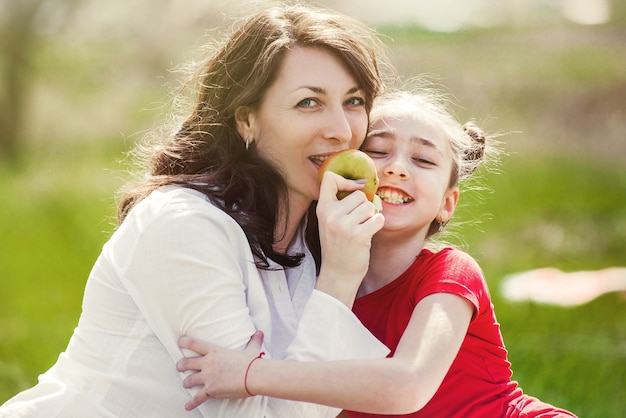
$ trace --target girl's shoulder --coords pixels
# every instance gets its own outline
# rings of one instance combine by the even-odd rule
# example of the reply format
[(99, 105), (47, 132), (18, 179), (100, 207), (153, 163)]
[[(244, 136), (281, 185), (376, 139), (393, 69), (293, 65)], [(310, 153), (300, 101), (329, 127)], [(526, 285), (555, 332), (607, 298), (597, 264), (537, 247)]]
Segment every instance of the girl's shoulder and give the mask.
[(424, 250), (418, 259), (419, 264), (421, 265), (419, 274), (429, 278), (430, 283), (440, 283), (456, 284), (482, 292), (487, 285), (483, 272), (477, 261), (472, 256), (465, 252), (456, 248), (451, 247), (447, 247), (438, 251)]
[(478, 312), (490, 306), (488, 286), (481, 268), (473, 257), (464, 251), (451, 247), (447, 247), (437, 251), (426, 250), (419, 256), (423, 257), (422, 268), (419, 274), (422, 278), (418, 286), (422, 297), (432, 293), (440, 292), (451, 293), (461, 296), (471, 302)]
[(481, 271), (481, 269), (477, 261), (469, 254), (457, 248), (451, 247), (446, 247), (438, 250), (424, 249), (419, 257), (422, 263), (430, 265), (442, 265), (448, 268), (460, 268)]

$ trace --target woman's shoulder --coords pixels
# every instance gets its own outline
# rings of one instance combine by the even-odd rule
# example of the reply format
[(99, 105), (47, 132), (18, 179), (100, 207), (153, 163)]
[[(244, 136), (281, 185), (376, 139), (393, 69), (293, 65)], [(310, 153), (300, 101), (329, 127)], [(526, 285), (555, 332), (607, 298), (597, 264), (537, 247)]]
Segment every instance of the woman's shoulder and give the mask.
[(143, 205), (147, 206), (164, 208), (173, 207), (177, 205), (200, 205), (210, 203), (207, 197), (202, 193), (196, 190), (191, 189), (187, 187), (170, 185), (158, 188), (151, 192), (147, 197), (137, 204), (138, 207)]
[(207, 196), (201, 192), (187, 187), (177, 186), (164, 186), (153, 191), (130, 211), (124, 222), (138, 222), (146, 226), (155, 222), (159, 223), (176, 221), (193, 222), (203, 219), (207, 219), (217, 224), (238, 229), (240, 227), (232, 217), (211, 202)]
[(170, 212), (178, 212), (182, 211), (191, 212), (195, 211), (206, 212), (214, 212), (218, 216), (222, 215), (229, 218), (229, 216), (210, 201), (206, 195), (199, 191), (187, 187), (177, 186), (164, 186), (153, 191), (144, 199), (135, 206), (141, 212), (153, 212), (157, 213)]

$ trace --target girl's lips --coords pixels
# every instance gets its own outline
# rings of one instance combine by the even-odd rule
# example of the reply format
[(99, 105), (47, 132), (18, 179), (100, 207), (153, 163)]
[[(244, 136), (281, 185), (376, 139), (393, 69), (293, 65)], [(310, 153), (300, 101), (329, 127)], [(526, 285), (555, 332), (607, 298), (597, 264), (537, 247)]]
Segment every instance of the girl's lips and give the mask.
[(409, 203), (413, 201), (414, 199), (402, 190), (397, 188), (383, 186), (379, 187), (376, 193), (381, 199), (384, 202), (397, 205)]

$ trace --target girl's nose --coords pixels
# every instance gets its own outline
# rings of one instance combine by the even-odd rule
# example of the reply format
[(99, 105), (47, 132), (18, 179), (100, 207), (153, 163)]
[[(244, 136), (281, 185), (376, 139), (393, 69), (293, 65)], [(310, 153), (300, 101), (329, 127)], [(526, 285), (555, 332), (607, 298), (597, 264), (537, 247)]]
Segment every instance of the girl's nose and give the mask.
[(390, 161), (389, 162), (384, 169), (384, 174), (388, 176), (397, 176), (403, 179), (408, 179), (408, 171), (405, 165), (396, 158)]

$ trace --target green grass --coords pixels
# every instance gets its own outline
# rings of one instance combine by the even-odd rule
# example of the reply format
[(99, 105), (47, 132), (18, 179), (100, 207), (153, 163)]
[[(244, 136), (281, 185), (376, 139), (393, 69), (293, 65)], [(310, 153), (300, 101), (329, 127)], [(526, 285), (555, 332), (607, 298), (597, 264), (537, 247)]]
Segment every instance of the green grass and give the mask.
[(14, 393), (33, 384), (37, 375), (49, 368), (66, 345), (79, 316), (84, 285), (90, 269), (102, 245), (113, 229), (114, 210), (113, 191), (117, 182), (116, 175), (107, 170), (115, 168), (115, 159), (121, 155), (120, 147), (101, 143), (86, 146), (68, 145), (56, 149), (51, 146), (29, 151), (29, 160), (21, 168), (0, 166), (0, 193), (3, 197), (3, 203), (0, 207), (0, 218), (4, 220), (0, 225), (0, 279), (2, 283), (0, 295), (0, 333), (3, 337), (0, 343), (0, 402)]
[[(626, 299), (617, 294), (608, 294), (586, 305), (569, 308), (506, 301), (499, 293), (499, 282), (506, 274), (550, 265), (569, 271), (623, 265), (626, 249), (626, 171), (624, 167), (626, 120), (626, 67), (620, 64), (626, 51), (623, 29), (613, 26), (596, 28), (548, 28), (479, 30), (458, 34), (436, 34), (410, 29), (387, 28), (382, 30), (396, 39), (392, 49), (401, 74), (431, 73), (441, 76), (441, 82), (459, 99), (461, 116), (488, 120), (488, 131), (522, 133), (503, 136), (507, 153), (497, 173), (484, 174), (484, 182), (490, 193), (464, 192), (456, 218), (460, 221), (480, 221), (459, 226), (454, 240), (479, 260), (487, 276), (516, 379), (527, 393), (571, 410), (584, 418), (621, 416), (626, 409)], [(121, 184), (118, 160), (128, 146), (115, 138), (119, 131), (136, 132), (149, 125), (157, 109), (152, 109), (154, 83), (127, 87), (125, 74), (108, 71), (109, 83), (101, 83), (99, 64), (111, 56), (92, 57), (93, 51), (62, 62), (64, 48), (44, 52), (37, 62), (53, 75), (38, 84), (55, 83), (53, 98), (61, 102), (34, 127), (51, 135), (25, 145), (19, 165), (0, 160), (0, 325), (0, 402), (35, 383), (38, 374), (50, 367), (64, 348), (78, 320), (85, 281), (101, 247), (114, 229), (115, 205), (113, 193)], [(66, 92), (69, 97), (89, 98), (85, 107), (95, 115), (101, 107), (118, 112), (94, 121), (79, 112), (81, 105), (68, 106), (55, 92)], [(75, 62), (81, 64), (81, 90), (63, 75)], [(109, 122), (120, 115), (131, 120), (123, 128)], [(78, 139), (65, 139), (74, 127), (79, 131)], [(85, 133), (98, 132), (97, 139), (84, 140)], [(64, 125), (63, 115), (67, 107), (71, 121)], [(49, 130), (46, 117), (55, 119)], [(100, 106), (113, 97), (112, 106)], [(57, 103), (43, 96), (43, 103)], [(147, 112), (137, 112), (138, 108), (152, 108)], [(133, 80), (142, 79), (138, 70)]]
[(470, 211), (478, 206), (483, 214), (480, 232), (466, 225), (462, 232), (469, 251), (479, 260), (489, 281), (494, 303), (516, 379), (525, 391), (544, 400), (574, 410), (580, 417), (604, 417), (621, 416), (626, 405), (623, 395), (626, 390), (626, 323), (621, 319), (626, 317), (626, 295), (608, 294), (580, 307), (566, 308), (529, 303), (511, 303), (501, 297), (498, 286), (503, 276), (510, 273), (548, 266), (558, 267), (565, 271), (595, 269), (624, 264), (626, 236), (626, 196), (626, 172), (621, 166), (591, 161), (587, 158), (541, 156), (537, 158), (510, 157), (501, 168), (502, 173), (487, 176), (486, 182), (493, 191), (481, 204), (463, 208), (460, 215), (470, 216)]
[[(553, 156), (545, 156), (531, 160), (510, 156), (500, 169), (501, 173), (487, 175), (484, 182), (493, 190), (480, 201), (469, 192), (461, 197), (470, 202), (458, 212), (459, 221), (477, 217), (482, 221), (476, 226), (464, 225), (458, 233), (464, 237), (461, 244), (480, 261), (489, 280), (497, 313), (513, 366), (514, 376), (526, 392), (547, 401), (573, 410), (583, 417), (618, 416), (626, 406), (622, 395), (626, 389), (626, 323), (620, 319), (626, 316), (626, 300), (614, 294), (605, 296), (586, 305), (573, 308), (561, 308), (529, 303), (511, 303), (501, 298), (498, 291), (499, 280), (507, 273), (550, 265), (570, 270), (622, 264), (626, 234), (626, 215), (623, 210), (625, 174), (619, 167)], [(49, 150), (17, 173), (2, 169), (0, 192), (6, 198), (0, 208), (0, 216), (8, 221), (1, 226), (0, 274), (3, 290), (0, 296), (0, 333), (5, 337), (0, 342), (0, 402), (35, 383), (37, 375), (47, 369), (65, 347), (78, 318), (84, 282), (101, 246), (113, 230), (114, 204), (112, 196), (120, 181), (111, 170), (119, 169), (115, 159), (121, 155), (122, 149), (102, 142), (71, 149)], [(554, 245), (553, 231), (557, 231), (561, 239)], [(72, 152), (81, 159), (68, 157)]]

